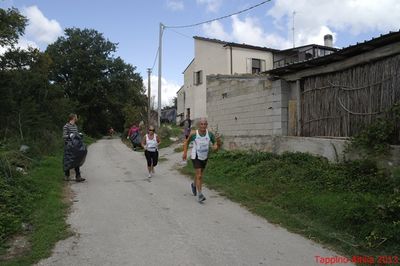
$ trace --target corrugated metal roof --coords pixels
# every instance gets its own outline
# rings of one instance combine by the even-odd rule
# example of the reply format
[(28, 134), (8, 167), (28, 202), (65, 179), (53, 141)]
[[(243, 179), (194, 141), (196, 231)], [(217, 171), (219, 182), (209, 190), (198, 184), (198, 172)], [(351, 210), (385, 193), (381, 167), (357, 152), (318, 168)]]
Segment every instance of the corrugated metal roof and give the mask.
[(334, 62), (340, 61), (356, 55), (364, 53), (386, 45), (396, 42), (400, 41), (400, 30), (395, 32), (390, 32), (387, 34), (382, 34), (378, 37), (373, 38), (370, 40), (365, 40), (364, 42), (358, 43), (351, 45), (331, 54), (325, 56), (299, 62), (292, 63), (285, 66), (273, 69), (265, 72), (270, 74), (277, 75), (277, 76), (292, 73), (309, 68), (323, 65)]

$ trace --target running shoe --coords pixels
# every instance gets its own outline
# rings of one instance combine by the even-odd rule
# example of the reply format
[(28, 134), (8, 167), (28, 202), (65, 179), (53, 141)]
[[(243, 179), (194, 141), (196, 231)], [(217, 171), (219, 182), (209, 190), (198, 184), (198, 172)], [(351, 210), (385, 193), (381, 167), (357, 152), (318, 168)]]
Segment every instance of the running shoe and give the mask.
[(151, 178), (152, 176), (150, 172), (148, 175), (148, 178)]
[(194, 184), (195, 183), (191, 183), (191, 189), (194, 196), (198, 195), (197, 194), (196, 188)]
[(202, 202), (206, 200), (205, 196), (203, 194), (199, 194), (198, 198), (198, 202)]
[(77, 182), (82, 182), (86, 180), (87, 179), (80, 177), (82, 176), (77, 176), (75, 180)]

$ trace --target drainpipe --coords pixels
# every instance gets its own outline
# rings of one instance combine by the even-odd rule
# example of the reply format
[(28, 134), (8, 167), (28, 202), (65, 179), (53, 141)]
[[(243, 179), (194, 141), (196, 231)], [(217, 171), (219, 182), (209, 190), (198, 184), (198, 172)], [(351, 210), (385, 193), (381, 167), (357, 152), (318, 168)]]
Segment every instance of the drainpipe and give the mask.
[(232, 53), (232, 46), (230, 46), (230, 73), (232, 76), (233, 72), (233, 67), (232, 56), (233, 58)]

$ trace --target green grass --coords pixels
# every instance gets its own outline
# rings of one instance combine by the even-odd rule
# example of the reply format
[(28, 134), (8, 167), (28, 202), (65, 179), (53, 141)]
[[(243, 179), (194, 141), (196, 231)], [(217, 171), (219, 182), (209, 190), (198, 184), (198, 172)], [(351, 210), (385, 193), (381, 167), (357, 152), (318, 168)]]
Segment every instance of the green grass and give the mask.
[(164, 138), (161, 140), (161, 144), (159, 146), (160, 149), (168, 147), (174, 142), (172, 141), (168, 138)]
[[(377, 168), (375, 162), (365, 161), (357, 161), (340, 164), (332, 164), (322, 158), (300, 153), (288, 153), (281, 155), (275, 155), (267, 153), (222, 152), (211, 155), (205, 173), (204, 181), (207, 186), (218, 191), (232, 200), (241, 204), (256, 214), (266, 218), (271, 222), (282, 225), (291, 231), (301, 234), (336, 250), (341, 253), (349, 256), (358, 255), (398, 255), (400, 248), (400, 175), (398, 170), (388, 173)], [(187, 174), (194, 175), (192, 165), (188, 164), (182, 171)]]
[(174, 124), (162, 124), (161, 128), (159, 130), (158, 135), (159, 135), (161, 139), (161, 143), (159, 147), (159, 148), (163, 148), (168, 147), (175, 142), (170, 139), (171, 138), (178, 138), (182, 137), (182, 128)]
[(0, 265), (31, 265), (37, 262), (41, 259), (50, 256), (51, 250), (57, 241), (65, 238), (70, 235), (65, 219), (67, 211), (68, 205), (63, 202), (63, 187), (61, 162), (62, 154), (55, 156), (47, 157), (41, 160), (39, 166), (35, 167), (28, 175), (23, 177), (33, 189), (31, 191), (29, 195), (24, 196), (30, 199), (24, 202), (24, 207), (31, 210), (29, 214), (26, 218), (26, 222), (28, 222), (32, 225), (33, 229), (27, 236), (31, 245), (31, 249), (21, 257), (6, 261), (0, 261)]
[[(65, 183), (62, 179), (63, 174), (62, 169), (62, 160), (63, 154), (62, 149), (59, 145), (58, 152), (53, 152), (54, 155), (34, 159), (26, 162), (25, 156), (18, 151), (8, 150), (2, 150), (0, 156), (0, 254), (5, 254), (7, 247), (7, 240), (16, 235), (21, 235), (26, 237), (30, 244), (30, 248), (24, 253), (13, 259), (5, 261), (0, 261), (0, 265), (31, 265), (46, 257), (50, 256), (52, 249), (57, 241), (65, 238), (71, 234), (65, 221), (68, 207), (68, 203), (63, 198), (64, 189)], [(13, 170), (15, 166), (22, 164), (29, 174), (25, 175), (20, 174)], [(33, 229), (29, 231), (23, 231), (22, 227), (22, 223), (30, 224)], [(95, 139), (85, 135), (84, 140), (87, 145), (93, 143)]]

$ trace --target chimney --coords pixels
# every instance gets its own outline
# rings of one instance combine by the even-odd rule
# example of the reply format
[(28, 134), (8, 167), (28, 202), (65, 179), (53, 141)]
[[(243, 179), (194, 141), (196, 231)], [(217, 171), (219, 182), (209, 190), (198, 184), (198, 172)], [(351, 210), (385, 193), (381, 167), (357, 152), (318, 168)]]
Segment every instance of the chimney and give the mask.
[(324, 36), (324, 45), (328, 47), (333, 47), (333, 36), (330, 34), (328, 34)]

